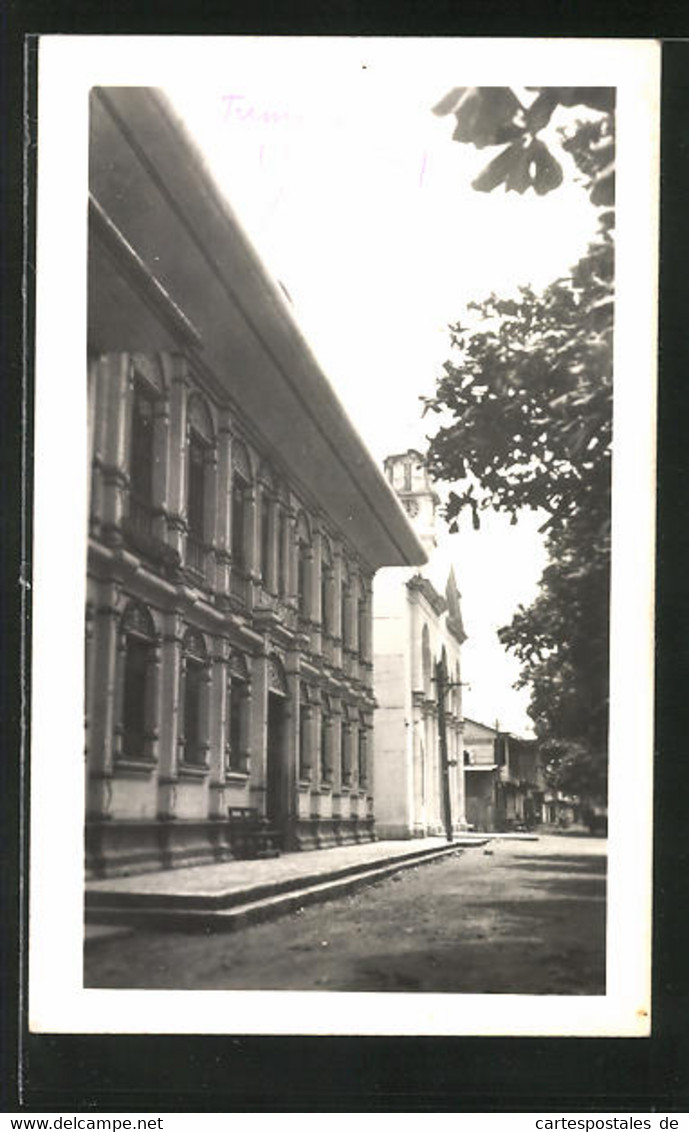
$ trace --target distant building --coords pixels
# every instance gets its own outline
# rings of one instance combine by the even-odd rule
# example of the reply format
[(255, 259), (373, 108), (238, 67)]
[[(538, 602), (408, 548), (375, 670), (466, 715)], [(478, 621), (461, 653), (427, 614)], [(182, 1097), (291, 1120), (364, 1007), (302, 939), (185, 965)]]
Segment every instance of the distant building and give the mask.
[(496, 744), (498, 733), (496, 729), (465, 717), (463, 736), (463, 760), (465, 792), (466, 820), (470, 827), (477, 830), (495, 830), (497, 826), (497, 789), (499, 768), (497, 758)]
[(384, 463), (386, 475), (408, 514), (430, 559), (424, 570), (382, 569), (374, 580), (374, 689), (378, 705), (374, 727), (376, 819), (379, 836), (395, 838), (420, 837), (444, 833), (443, 774), (438, 733), (438, 696), (434, 664), (444, 657), (450, 685), (445, 698), (449, 768), (449, 791), (452, 828), (457, 831), (465, 828), (464, 784), (462, 746), (461, 645), (466, 638), (461, 617), (460, 596), (452, 569), (441, 584), (437, 577), (440, 567), (437, 554), (437, 510), (439, 501), (421, 454), (414, 450), (388, 457)]
[(308, 849), (374, 837), (372, 579), (381, 566), (410, 568), (424, 561), (423, 550), (396, 498), (347, 418), (296, 324), (291, 306), (265, 269), (167, 102), (152, 89), (97, 89), (91, 101), (88, 353), (90, 503), (86, 627), (86, 843), (90, 874), (124, 873), (231, 856), (228, 808), (265, 817), (284, 847)]
[(536, 740), (521, 739), (509, 733), (467, 718), (464, 723), (463, 754), (466, 800), (466, 814), (469, 825), (480, 830), (498, 830), (536, 824), (546, 819), (543, 808), (545, 784)]

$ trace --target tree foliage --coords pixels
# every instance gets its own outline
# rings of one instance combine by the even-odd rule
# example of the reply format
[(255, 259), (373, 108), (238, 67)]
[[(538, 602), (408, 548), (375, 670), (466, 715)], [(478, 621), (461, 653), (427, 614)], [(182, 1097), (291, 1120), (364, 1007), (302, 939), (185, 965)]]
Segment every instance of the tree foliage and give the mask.
[(522, 193), (531, 188), (541, 196), (558, 187), (563, 181), (562, 165), (542, 134), (550, 124), (554, 111), (559, 107), (582, 106), (601, 113), (597, 119), (576, 123), (573, 132), (562, 135), (562, 148), (570, 153), (586, 179), (592, 202), (597, 206), (613, 207), (615, 180), (615, 156), (613, 114), (615, 102), (614, 88), (582, 87), (527, 88), (534, 96), (528, 104), (522, 101), (511, 87), (456, 87), (434, 107), (434, 113), (441, 116), (453, 114), (456, 121), (453, 139), (479, 148), (504, 146), (474, 181), (472, 186), (479, 191), (490, 192), (502, 184), (506, 190)]
[(499, 631), (500, 640), (521, 660), (520, 684), (531, 688), (530, 712), (547, 759), (552, 785), (593, 798), (604, 797), (606, 780), (612, 394), (614, 215), (611, 187), (614, 182), (614, 145), (611, 92), (581, 88), (550, 88), (539, 91), (527, 110), (509, 88), (456, 88), (435, 110), (456, 115), (455, 139), (479, 146), (505, 145), (473, 184), (484, 192), (504, 183), (506, 190), (548, 192), (562, 181), (561, 166), (549, 149), (547, 163), (536, 138), (558, 104), (591, 106), (606, 113), (594, 120), (579, 121), (559, 135), (561, 145), (570, 153), (600, 214), (599, 234), (577, 266), (539, 294), (524, 286), (516, 299), (493, 296), (472, 306), (472, 327), (451, 326), (452, 352), (432, 398), (426, 399), (426, 412), (441, 415), (441, 424), (429, 443), (429, 465), (435, 477), (453, 482), (446, 511), (453, 530), (468, 509), (477, 527), (485, 507), (509, 513), (514, 521), (525, 507), (544, 512), (548, 561), (536, 600), (529, 608), (519, 607), (511, 624)]

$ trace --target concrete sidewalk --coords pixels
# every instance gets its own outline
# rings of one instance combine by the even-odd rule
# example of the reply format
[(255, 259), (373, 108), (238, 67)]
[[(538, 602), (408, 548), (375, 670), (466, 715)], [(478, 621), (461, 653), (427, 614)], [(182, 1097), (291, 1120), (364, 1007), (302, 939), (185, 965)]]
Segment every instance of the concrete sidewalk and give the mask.
[(230, 930), (245, 923), (269, 918), (305, 904), (329, 899), (384, 878), (395, 872), (439, 857), (486, 844), (495, 834), (459, 834), (451, 843), (441, 837), (402, 841), (380, 841), (284, 855), (274, 859), (232, 861), (86, 882), (87, 943), (104, 937), (102, 925), (171, 926), (178, 928), (218, 928)]

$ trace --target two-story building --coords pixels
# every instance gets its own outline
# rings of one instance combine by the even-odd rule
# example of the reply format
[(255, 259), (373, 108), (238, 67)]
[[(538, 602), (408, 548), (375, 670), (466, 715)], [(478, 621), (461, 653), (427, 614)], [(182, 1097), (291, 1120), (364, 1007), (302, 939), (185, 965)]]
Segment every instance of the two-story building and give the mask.
[(368, 839), (374, 835), (372, 580), (380, 566), (410, 567), (424, 561), (424, 551), (397, 499), (346, 416), (300, 330), (283, 289), (270, 277), (168, 101), (151, 88), (95, 89), (91, 98), (88, 347), (90, 501), (86, 627), (86, 837), (88, 869), (93, 876), (134, 871), (229, 857), (228, 807), (257, 811), (277, 830), (283, 847), (306, 848)]
[(480, 830), (506, 830), (519, 826), (532, 826), (542, 821), (545, 783), (538, 746), (535, 740), (520, 738), (508, 732), (465, 717), (463, 743), (463, 754), (467, 820), (471, 827)]
[[(448, 805), (452, 830), (466, 829), (462, 764), (461, 645), (466, 638), (460, 608), (460, 596), (453, 571), (437, 553), (439, 499), (421, 454), (412, 449), (384, 460), (385, 473), (411, 520), (429, 558), (424, 570), (381, 570), (374, 580), (374, 687), (378, 706), (374, 730), (376, 815), (379, 835), (395, 838), (420, 837), (445, 833)], [(448, 766), (444, 768), (440, 739), (440, 708), (436, 664), (442, 660), (447, 684), (443, 699)]]

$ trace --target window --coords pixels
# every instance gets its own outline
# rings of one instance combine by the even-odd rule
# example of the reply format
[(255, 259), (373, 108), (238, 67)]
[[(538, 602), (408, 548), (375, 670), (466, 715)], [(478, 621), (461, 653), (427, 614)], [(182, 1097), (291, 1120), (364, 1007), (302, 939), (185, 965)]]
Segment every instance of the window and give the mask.
[(302, 683), (300, 689), (299, 734), (299, 776), (302, 781), (311, 777), (311, 761), (310, 726), (312, 711), (310, 704), (307, 685)]
[(422, 632), (422, 670), (423, 690), (426, 698), (431, 698), (432, 693), (431, 672), (432, 661), (430, 645), (430, 639), (428, 625), (424, 624)]
[(147, 685), (148, 681), (148, 663), (149, 645), (145, 642), (129, 636), (126, 643), (124, 681), (123, 734), (123, 753), (126, 758), (140, 759), (145, 757)]
[(332, 771), (330, 755), (330, 731), (331, 727), (330, 706), (328, 697), (324, 694), (322, 704), (320, 743), (320, 769), (321, 781), (326, 782), (332, 778)]
[(249, 669), (244, 654), (234, 652), (230, 659), (230, 676), (228, 702), (229, 717), (228, 724), (228, 750), (227, 765), (229, 770), (233, 772), (245, 773), (247, 769), (246, 729), (248, 724), (247, 713), (249, 709)]
[(271, 535), (271, 498), (264, 490), (261, 500), (260, 550), (260, 572), (264, 586), (268, 587), (270, 579)]
[(188, 518), (190, 535), (199, 542), (203, 541), (204, 535), (205, 470), (205, 452), (203, 442), (195, 433), (191, 435), (189, 449), (188, 492)]
[(129, 473), (130, 477), (130, 517), (136, 526), (147, 532), (150, 527), (153, 502), (154, 440), (154, 418), (155, 396), (148, 388), (141, 379), (137, 378), (134, 385), (131, 428), (130, 461)]
[(367, 736), (365, 724), (362, 717), (358, 730), (357, 763), (359, 785), (364, 786), (367, 781)]
[(357, 601), (357, 619), (359, 656), (362, 660), (366, 657), (367, 626), (367, 605), (365, 592), (362, 585), (360, 584)]
[(237, 438), (232, 441), (232, 483), (231, 506), (231, 544), (232, 566), (242, 575), (246, 575), (253, 566), (253, 549), (249, 557), (249, 546), (254, 536), (254, 531), (248, 529), (251, 516), (249, 508), (249, 495), (252, 483), (252, 472), (248, 453), (242, 441)]
[(297, 589), (299, 614), (304, 619), (308, 619), (310, 612), (311, 560), (311, 545), (310, 532), (303, 512), (299, 518), (297, 526)]
[(205, 567), (205, 553), (209, 537), (207, 514), (209, 479), (208, 471), (212, 452), (215, 445), (213, 419), (205, 400), (197, 393), (192, 393), (188, 403), (187, 462), (187, 498), (186, 503), (188, 528), (186, 550), (186, 564), (199, 574), (203, 574)]
[(340, 776), (342, 784), (347, 784), (350, 778), (349, 771), (348, 743), (349, 737), (349, 730), (345, 719), (343, 718), (340, 725)]
[(241, 685), (233, 679), (230, 686), (229, 709), (229, 765), (232, 770), (238, 771), (242, 768), (241, 739), (241, 719), (243, 694)]
[(284, 597), (287, 592), (287, 568), (286, 543), (288, 527), (285, 512), (281, 506), (278, 516), (278, 593), (280, 597)]
[(204, 561), (205, 524), (206, 462), (206, 446), (196, 433), (191, 433), (189, 445), (187, 508), (188, 527), (187, 550), (187, 564), (199, 572), (203, 571)]
[(324, 635), (329, 636), (332, 632), (332, 604), (333, 582), (332, 556), (328, 544), (324, 540), (322, 553), (321, 572), (321, 615), (322, 631)]
[(233, 565), (242, 571), (246, 569), (245, 541), (244, 537), (246, 517), (246, 493), (248, 484), (236, 471), (233, 478), (231, 517), (231, 549)]
[(183, 761), (189, 765), (204, 766), (206, 761), (205, 724), (202, 697), (202, 692), (206, 674), (207, 657), (205, 643), (201, 634), (194, 630), (188, 630), (183, 641), (183, 693), (182, 698), (183, 720)]
[(349, 585), (346, 573), (343, 578), (340, 596), (341, 635), (343, 647), (347, 647), (350, 640), (350, 636), (348, 620), (349, 592)]
[(125, 759), (144, 760), (148, 757), (149, 722), (149, 709), (155, 641), (155, 632), (151, 615), (145, 606), (137, 602), (130, 602), (123, 613), (122, 632), (124, 636), (124, 657), (122, 715), (122, 739), (121, 754)]

